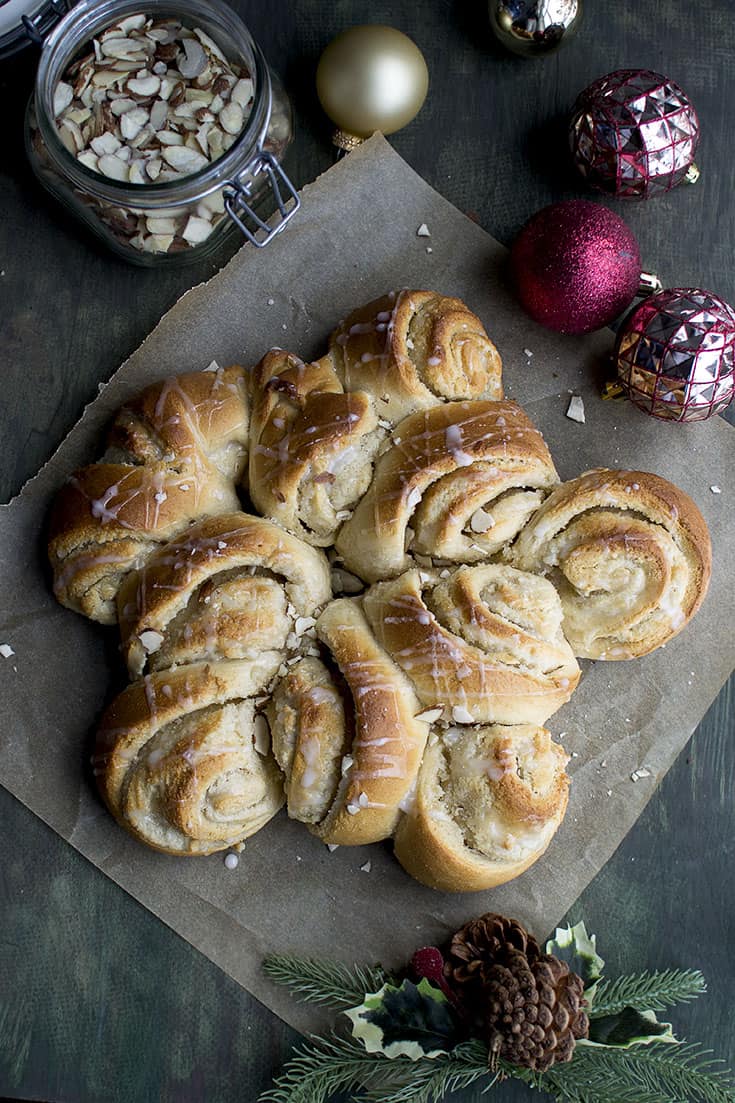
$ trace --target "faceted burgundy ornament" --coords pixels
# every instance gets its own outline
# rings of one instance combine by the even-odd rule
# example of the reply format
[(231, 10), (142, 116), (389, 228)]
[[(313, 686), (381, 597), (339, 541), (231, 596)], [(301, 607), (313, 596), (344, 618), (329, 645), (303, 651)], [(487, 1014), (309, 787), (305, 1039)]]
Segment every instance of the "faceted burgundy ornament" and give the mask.
[(693, 182), (699, 174), (694, 162), (700, 134), (697, 114), (685, 93), (674, 82), (659, 74), (646, 70), (618, 70), (592, 83), (576, 100), (570, 125), (570, 140), (574, 161), (579, 171), (594, 188), (622, 198), (646, 198), (673, 188), (688, 176)]
[(641, 272), (640, 252), (635, 237), (621, 218), (604, 207), (584, 199), (557, 203), (538, 211), (525, 225), (511, 247), (511, 272), (518, 296), (525, 310), (539, 323), (555, 331), (571, 334), (587, 333), (607, 325), (629, 306), (638, 290)]
[(735, 310), (719, 297), (705, 290), (677, 288), (663, 291), (648, 298), (634, 308), (619, 329), (614, 353), (619, 378), (632, 402), (647, 413), (659, 418), (683, 422), (704, 420), (725, 409), (735, 394)]

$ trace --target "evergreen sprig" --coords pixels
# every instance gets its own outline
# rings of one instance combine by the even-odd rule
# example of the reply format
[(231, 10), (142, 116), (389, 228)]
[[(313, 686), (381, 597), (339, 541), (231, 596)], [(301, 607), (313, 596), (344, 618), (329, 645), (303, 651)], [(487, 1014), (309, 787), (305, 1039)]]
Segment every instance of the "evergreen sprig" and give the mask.
[(696, 1044), (655, 1043), (624, 1049), (577, 1046), (571, 1062), (554, 1066), (540, 1077), (537, 1086), (566, 1103), (733, 1103), (735, 1097), (729, 1071), (706, 1050)]
[(690, 1001), (707, 991), (705, 980), (700, 970), (668, 970), (663, 972), (647, 972), (619, 977), (613, 980), (602, 979), (596, 989), (590, 1015), (592, 1019), (620, 1012), (626, 1005), (640, 1010), (661, 1011), (675, 1004)]
[(367, 993), (376, 991), (391, 978), (381, 966), (355, 966), (351, 969), (340, 962), (326, 962), (310, 958), (300, 958), (289, 955), (269, 955), (264, 962), (264, 969), (267, 975), (277, 983), (287, 986), (296, 998), (304, 1002), (324, 1004), (338, 1010), (360, 1004)]

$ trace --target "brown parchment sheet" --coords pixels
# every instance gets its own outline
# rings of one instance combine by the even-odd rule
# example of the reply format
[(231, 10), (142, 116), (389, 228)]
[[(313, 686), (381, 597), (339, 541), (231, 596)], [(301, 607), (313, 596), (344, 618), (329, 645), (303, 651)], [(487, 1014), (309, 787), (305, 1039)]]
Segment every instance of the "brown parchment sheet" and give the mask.
[[(0, 740), (0, 782), (93, 863), (289, 1023), (303, 1030), (322, 1023), (320, 1012), (296, 1003), (264, 978), (259, 964), (271, 950), (399, 965), (419, 945), (443, 937), (467, 919), (489, 908), (519, 917), (541, 936), (553, 927), (618, 846), (735, 666), (735, 595), (728, 552), (734, 546), (735, 520), (727, 474), (733, 470), (735, 433), (722, 419), (687, 427), (650, 420), (628, 403), (600, 401), (600, 367), (611, 346), (610, 332), (568, 339), (542, 330), (527, 319), (506, 289), (504, 248), (437, 194), (407, 166), (384, 139), (376, 136), (302, 192), (303, 210), (266, 250), (245, 246), (217, 276), (183, 296), (98, 396), (46, 466), (0, 514), (0, 642), (10, 644), (16, 655), (0, 661), (3, 722)], [(90, 742), (98, 714), (122, 678), (114, 630), (99, 627), (57, 605), (50, 591), (43, 536), (48, 503), (72, 468), (98, 457), (103, 429), (116, 407), (148, 383), (172, 373), (234, 362), (254, 364), (271, 345), (283, 346), (309, 358), (320, 353), (330, 330), (353, 307), (402, 286), (430, 288), (461, 297), (478, 313), (501, 352), (507, 397), (519, 400), (544, 434), (563, 479), (595, 466), (625, 466), (658, 472), (686, 490), (700, 506), (713, 536), (714, 568), (709, 597), (693, 622), (662, 650), (636, 662), (583, 663), (583, 681), (570, 702), (547, 723), (571, 754), (572, 796), (565, 821), (546, 855), (517, 881), (483, 894), (441, 895), (412, 881), (392, 859), (389, 844), (331, 852), (282, 812), (244, 847), (237, 870), (226, 871), (222, 857), (176, 858), (150, 851), (118, 828), (96, 798), (89, 768)], [(570, 390), (584, 397), (587, 421), (580, 425), (565, 417)], [(634, 782), (630, 774), (644, 765), (651, 774)], [(719, 472), (723, 494), (710, 492)], [(431, 237), (416, 235), (425, 222)]]

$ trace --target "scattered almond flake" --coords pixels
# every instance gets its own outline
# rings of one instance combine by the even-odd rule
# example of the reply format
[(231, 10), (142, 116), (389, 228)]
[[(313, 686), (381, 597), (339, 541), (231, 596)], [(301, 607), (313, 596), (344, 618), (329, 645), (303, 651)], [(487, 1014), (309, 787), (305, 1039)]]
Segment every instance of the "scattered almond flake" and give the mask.
[(571, 757), (574, 758), (580, 757), (576, 751), (572, 751), (571, 753)]
[(611, 789), (607, 789), (607, 796), (610, 797), (612, 796), (612, 791)]
[(585, 415), (583, 399), (579, 396), (573, 395), (570, 400), (566, 413), (566, 417), (580, 423), (585, 423)]
[(219, 540), (217, 544), (217, 548), (220, 550), (226, 549), (228, 545), (225, 541)]
[(220, 372), (220, 366), (216, 360), (212, 360), (208, 366), (202, 370), (209, 372)]
[(427, 247), (426, 249), (426, 253), (430, 255), (433, 251), (432, 247)]
[(473, 532), (478, 533), (485, 533), (495, 525), (495, 521), (491, 514), (487, 513), (481, 506), (472, 515), (470, 522), (470, 527)]
[(443, 706), (438, 706), (440, 707), (430, 708), (425, 710), (415, 715), (415, 719), (423, 721), (430, 724), (440, 720), (443, 714)]
[(369, 798), (365, 792), (360, 792), (358, 799), (358, 803), (361, 808), (367, 807), (369, 803)]
[(351, 815), (357, 815), (361, 810), (360, 806), (352, 803), (348, 803), (346, 807), (347, 813)]
[(431, 237), (430, 232), (428, 227), (426, 223), (422, 223), (418, 228), (416, 232), (418, 237)]
[(152, 629), (142, 631), (138, 638), (146, 653), (152, 654), (158, 651), (163, 643), (164, 637), (162, 633)]
[(225, 867), (229, 870), (233, 870), (237, 868), (239, 864), (239, 856), (235, 853), (229, 852), (231, 853), (227, 853), (224, 859), (224, 863)]
[(378, 419), (378, 425), (382, 428), (387, 429), (385, 430), (390, 430), (392, 426), (390, 422), (384, 419)]
[(360, 868), (360, 871), (367, 873), (371, 873), (371, 860), (367, 860)]
[(269, 298), (267, 301), (267, 305), (271, 306), (274, 305), (275, 301), (273, 298)]
[(332, 853), (337, 849), (339, 848), (339, 844), (326, 844), (328, 849), (330, 853)]
[(351, 768), (354, 763), (354, 758), (350, 755), (345, 755), (342, 759), (341, 768), (341, 773), (343, 777)]
[(0, 644), (0, 656), (5, 659), (7, 659), (15, 655), (13, 648), (7, 643), (2, 643), (4, 644)]
[(715, 494), (719, 494), (721, 493), (721, 489), (720, 487), (716, 485), (711, 485), (710, 488), (711, 493)]
[(165, 491), (159, 489), (154, 495), (154, 500), (160, 504), (166, 501), (168, 496)]
[(533, 356), (533, 352), (529, 349), (525, 347), (523, 351), (527, 358), (531, 358)]
[(558, 734), (558, 739), (563, 739), (567, 735), (567, 731), (563, 731)]
[(189, 484), (181, 484), (179, 488), (180, 490), (185, 492), (189, 490), (190, 488)]
[(634, 771), (630, 776), (632, 781), (635, 782), (641, 779), (651, 776), (651, 772), (646, 766), (642, 766)]
[(316, 623), (316, 618), (309, 616), (304, 616), (296, 618), (295, 627), (295, 632), (297, 636), (300, 636), (307, 632), (309, 629), (313, 628)]
[(606, 768), (607, 764), (607, 762), (606, 760), (602, 760), (600, 764), (601, 769), (602, 768)]
[(350, 510), (338, 510), (335, 514), (335, 519), (339, 522), (344, 521), (350, 518), (352, 514)]
[(439, 573), (439, 577), (443, 579), (449, 577), (450, 573), (451, 573), (449, 569), (450, 568), (443, 568)]
[(455, 723), (466, 724), (470, 724), (474, 723), (474, 718), (465, 707), (456, 705), (452, 707), (452, 718)]

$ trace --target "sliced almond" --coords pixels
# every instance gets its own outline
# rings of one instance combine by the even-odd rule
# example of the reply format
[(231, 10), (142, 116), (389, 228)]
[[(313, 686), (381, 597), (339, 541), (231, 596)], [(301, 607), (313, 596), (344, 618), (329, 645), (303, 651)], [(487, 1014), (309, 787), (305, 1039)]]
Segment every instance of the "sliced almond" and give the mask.
[(487, 513), (484, 509), (480, 507), (472, 514), (470, 521), (470, 527), (473, 533), (485, 533), (495, 525), (495, 521), (491, 514)]
[(156, 137), (162, 146), (180, 146), (184, 144), (184, 139), (182, 135), (176, 132), (169, 130), (163, 130), (156, 132)]
[(63, 81), (59, 81), (54, 91), (53, 104), (54, 116), (57, 117), (71, 104), (74, 97), (74, 91), (72, 86)]
[(110, 110), (114, 116), (119, 117), (123, 115), (127, 112), (133, 110), (138, 106), (137, 101), (131, 99), (123, 96), (117, 98), (110, 103)]
[[(188, 220), (182, 234), (183, 238), (191, 244), (197, 244), (203, 241), (208, 237), (212, 230), (212, 226), (210, 222), (204, 219), (192, 216)], [(297, 622), (297, 633), (298, 631), (298, 620)]]
[(72, 121), (80, 126), (92, 117), (92, 109), (83, 107), (68, 110), (64, 118)]
[(90, 143), (92, 150), (99, 156), (116, 153), (121, 147), (121, 143), (117, 137), (112, 133), (108, 131), (92, 139)]
[(249, 78), (241, 78), (236, 83), (232, 89), (230, 98), (232, 102), (240, 105), (244, 109), (253, 97), (254, 86), (253, 81)]
[(178, 66), (182, 76), (188, 79), (193, 79), (201, 75), (207, 67), (207, 56), (199, 40), (187, 37), (182, 43), (184, 54), (179, 57)]
[(132, 184), (147, 185), (149, 182), (144, 172), (144, 167), (142, 161), (139, 159), (132, 162), (129, 169), (129, 182)]
[(170, 166), (180, 172), (188, 174), (198, 171), (208, 164), (207, 158), (193, 150), (180, 145), (171, 145), (163, 149), (163, 157)]
[(164, 218), (152, 216), (146, 217), (146, 227), (150, 233), (155, 234), (164, 235), (169, 234), (173, 236), (177, 231), (176, 221), (172, 218)]
[(239, 134), (242, 130), (244, 118), (242, 107), (238, 103), (230, 102), (219, 113), (219, 123), (226, 132), (233, 135)]
[(206, 49), (228, 65), (230, 64), (224, 54), (213, 40), (200, 28), (193, 28), (195, 35)]
[(144, 29), (147, 19), (146, 15), (141, 13), (137, 13), (122, 19), (118, 25), (121, 32), (127, 35), (132, 31)]
[[(204, 197), (199, 204), (199, 208), (204, 208), (214, 213), (224, 213), (224, 194), (222, 189), (221, 189)], [(207, 217), (203, 215), (201, 217)]]
[(163, 129), (165, 125), (168, 115), (168, 106), (164, 100), (158, 99), (152, 105), (150, 109), (150, 124), (155, 131)]
[(120, 122), (120, 129), (123, 137), (127, 140), (135, 139), (149, 119), (149, 112), (144, 108), (138, 107), (122, 115)]
[(124, 37), (107, 37), (103, 36), (100, 41), (100, 45), (101, 53), (106, 57), (116, 59), (127, 59), (132, 55), (141, 55), (143, 48), (141, 40)]
[(93, 171), (98, 171), (98, 157), (90, 150), (84, 150), (77, 154), (77, 160), (86, 167)]
[(430, 724), (434, 723), (441, 719), (443, 712), (443, 707), (429, 708), (415, 715), (415, 719), (423, 721)]
[(131, 94), (143, 97), (153, 96), (158, 93), (161, 85), (161, 78), (155, 75), (150, 75), (142, 78), (136, 77), (128, 80), (125, 87)]
[(152, 181), (155, 181), (158, 177), (161, 171), (162, 165), (162, 160), (156, 156), (148, 160), (145, 165), (145, 171)]
[(119, 181), (123, 181), (127, 182), (129, 178), (129, 171), (128, 167), (123, 160), (113, 154), (107, 154), (100, 157), (99, 162), (99, 171), (106, 176)]

